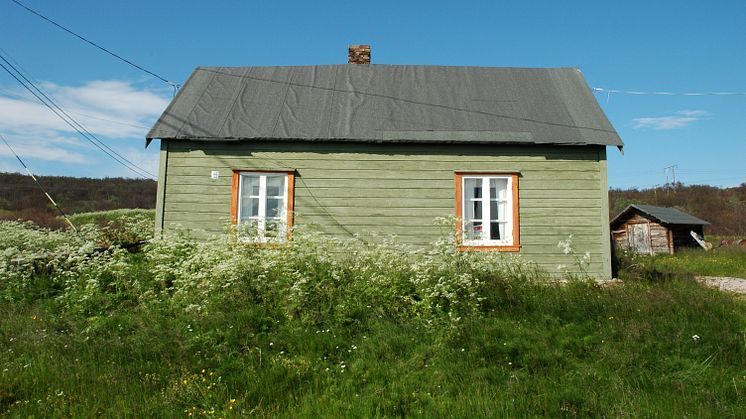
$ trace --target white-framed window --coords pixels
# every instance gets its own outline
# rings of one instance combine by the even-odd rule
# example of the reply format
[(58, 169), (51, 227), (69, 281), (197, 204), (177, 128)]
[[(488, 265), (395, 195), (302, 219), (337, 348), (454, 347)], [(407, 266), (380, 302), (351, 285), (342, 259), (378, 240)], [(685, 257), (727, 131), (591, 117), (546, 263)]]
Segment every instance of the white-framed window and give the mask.
[(292, 172), (272, 172), (234, 171), (233, 180), (233, 192), (232, 217), (239, 239), (261, 243), (272, 242), (283, 242), (287, 240), (292, 222), (293, 194), (293, 183), (294, 177)]
[(520, 247), (519, 239), (517, 174), (479, 173), (464, 173), (458, 172), (456, 176), (457, 188), (457, 217), (459, 221), (459, 235), (461, 246), (467, 250), (472, 249), (489, 249), (511, 251), (517, 251)]

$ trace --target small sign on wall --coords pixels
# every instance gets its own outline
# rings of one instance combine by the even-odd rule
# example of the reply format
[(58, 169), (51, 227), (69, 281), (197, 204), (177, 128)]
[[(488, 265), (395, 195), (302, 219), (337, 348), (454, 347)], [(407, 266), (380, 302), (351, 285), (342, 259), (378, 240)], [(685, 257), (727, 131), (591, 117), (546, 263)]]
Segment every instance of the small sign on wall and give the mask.
[(212, 180), (218, 180), (220, 175), (220, 172), (216, 170), (212, 170), (210, 176)]

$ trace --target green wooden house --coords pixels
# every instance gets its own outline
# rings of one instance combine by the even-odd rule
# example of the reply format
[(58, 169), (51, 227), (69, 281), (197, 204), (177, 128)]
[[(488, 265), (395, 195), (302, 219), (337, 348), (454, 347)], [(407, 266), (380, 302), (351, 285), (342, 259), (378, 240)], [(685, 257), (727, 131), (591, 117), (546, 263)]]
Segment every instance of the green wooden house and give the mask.
[(566, 68), (548, 69), (351, 64), (295, 67), (197, 67), (149, 133), (147, 140), (160, 139), (161, 152), (155, 229), (165, 235), (178, 229), (189, 229), (195, 234), (221, 234), (233, 223), (243, 241), (282, 242), (290, 239), (291, 227), (302, 225), (336, 236), (396, 235), (400, 241), (420, 246), (444, 236), (443, 228), (434, 222), (437, 217), (454, 217), (461, 251), (502, 251), (520, 255), (554, 272), (566, 265), (572, 270), (574, 258), (557, 245), (571, 234), (576, 255), (590, 255), (590, 274), (610, 278), (610, 238), (608, 212), (606, 146), (622, 147), (622, 142), (597, 103), (579, 70)]

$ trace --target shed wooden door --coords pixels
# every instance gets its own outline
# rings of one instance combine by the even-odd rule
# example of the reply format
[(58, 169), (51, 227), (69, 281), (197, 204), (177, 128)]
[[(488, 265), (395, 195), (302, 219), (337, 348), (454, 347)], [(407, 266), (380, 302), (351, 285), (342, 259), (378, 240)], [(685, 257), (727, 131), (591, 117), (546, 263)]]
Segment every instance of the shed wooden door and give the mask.
[(650, 227), (648, 223), (638, 223), (629, 225), (629, 231), (628, 233), (630, 248), (636, 252), (642, 254), (651, 254), (652, 251), (651, 246)]

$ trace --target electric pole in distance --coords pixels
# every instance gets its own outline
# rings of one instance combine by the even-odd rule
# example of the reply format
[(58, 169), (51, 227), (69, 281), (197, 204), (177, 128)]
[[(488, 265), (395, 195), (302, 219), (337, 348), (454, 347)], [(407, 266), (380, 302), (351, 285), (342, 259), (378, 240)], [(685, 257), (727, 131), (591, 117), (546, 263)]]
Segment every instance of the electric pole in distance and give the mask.
[(672, 182), (671, 182), (674, 186), (676, 183), (676, 176), (675, 171), (677, 167), (677, 163), (672, 165), (664, 167), (664, 174), (666, 177), (666, 184), (670, 183), (669, 182), (669, 178), (668, 174), (670, 171), (672, 178)]

